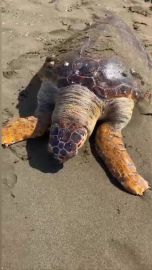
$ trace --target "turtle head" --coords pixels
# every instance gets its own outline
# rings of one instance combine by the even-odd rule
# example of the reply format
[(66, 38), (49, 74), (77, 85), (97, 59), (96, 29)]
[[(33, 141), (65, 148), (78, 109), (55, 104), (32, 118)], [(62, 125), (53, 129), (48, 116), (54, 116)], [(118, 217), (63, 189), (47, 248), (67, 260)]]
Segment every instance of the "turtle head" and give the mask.
[(60, 162), (64, 162), (76, 155), (78, 153), (78, 149), (82, 147), (88, 136), (90, 136), (101, 113), (101, 101), (86, 87), (79, 85), (75, 84), (61, 89), (59, 91), (52, 117), (52, 125), (50, 130), (49, 147), (49, 151), (53, 153), (55, 158), (59, 160)]
[(53, 153), (55, 159), (59, 160), (60, 163), (63, 163), (69, 159), (73, 157), (78, 154), (78, 149), (83, 146), (84, 142), (86, 141), (88, 130), (83, 127), (77, 127), (74, 125), (69, 124), (71, 123), (66, 123), (60, 122), (62, 123), (56, 123), (52, 125), (50, 130), (49, 147), (49, 152)]

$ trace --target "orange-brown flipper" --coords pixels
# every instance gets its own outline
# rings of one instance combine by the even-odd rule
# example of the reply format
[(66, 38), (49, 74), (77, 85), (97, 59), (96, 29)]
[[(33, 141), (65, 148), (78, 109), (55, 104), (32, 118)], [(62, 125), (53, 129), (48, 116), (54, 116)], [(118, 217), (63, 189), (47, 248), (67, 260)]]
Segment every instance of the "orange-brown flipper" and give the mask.
[(33, 116), (29, 116), (31, 117), (21, 118), (18, 119), (18, 120), (6, 123), (2, 128), (2, 139), (1, 144), (5, 146), (11, 145), (18, 142), (29, 139), (30, 138), (34, 138), (42, 136), (48, 129), (50, 122), (47, 115), (45, 121), (43, 121), (40, 119)]
[(124, 187), (127, 191), (133, 194), (142, 195), (145, 190), (150, 189), (150, 187), (149, 183), (145, 180), (137, 173), (136, 168), (127, 151), (122, 140), (122, 137), (121, 132), (115, 131), (113, 130), (112, 126), (108, 123), (104, 123), (99, 126), (99, 127), (97, 131), (96, 138), (96, 148), (98, 152), (98, 153), (103, 159), (108, 168), (114, 177), (116, 177), (118, 180)]

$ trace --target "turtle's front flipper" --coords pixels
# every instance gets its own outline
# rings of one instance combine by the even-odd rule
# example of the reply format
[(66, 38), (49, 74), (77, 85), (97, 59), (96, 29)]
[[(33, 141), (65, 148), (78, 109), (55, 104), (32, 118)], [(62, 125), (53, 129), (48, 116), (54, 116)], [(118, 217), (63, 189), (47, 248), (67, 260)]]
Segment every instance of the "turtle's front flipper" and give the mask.
[(15, 143), (21, 141), (26, 140), (30, 138), (34, 138), (42, 136), (48, 129), (50, 127), (51, 123), (52, 114), (54, 107), (55, 102), (58, 94), (58, 89), (50, 82), (52, 81), (44, 81), (41, 85), (41, 86), (38, 93), (37, 100), (38, 104), (37, 108), (35, 112), (35, 117), (33, 116), (28, 117), (24, 118), (20, 118), (16, 121), (10, 122), (6, 124), (2, 127), (2, 145), (7, 146)]
[[(5, 124), (2, 128), (2, 139), (1, 144), (5, 146), (11, 145), (18, 142), (29, 139), (30, 138), (34, 138), (42, 136), (47, 130), (51, 122), (50, 121), (50, 115), (46, 115), (46, 117), (45, 118), (43, 114), (43, 118), (39, 117), (35, 118), (37, 117), (32, 116), (24, 118), (18, 118), (18, 120), (11, 122)], [(49, 116), (49, 120), (48, 118)], [(44, 121), (43, 119), (44, 117)]]
[(120, 131), (114, 131), (110, 123), (104, 123), (99, 126), (99, 127), (96, 134), (96, 148), (98, 153), (103, 159), (108, 168), (111, 172), (113, 176), (117, 178), (119, 182), (123, 185), (126, 190), (133, 194), (135, 194), (142, 195), (145, 190), (150, 189), (150, 187), (147, 181), (145, 180), (137, 173), (136, 168), (127, 151), (122, 140), (122, 136)]

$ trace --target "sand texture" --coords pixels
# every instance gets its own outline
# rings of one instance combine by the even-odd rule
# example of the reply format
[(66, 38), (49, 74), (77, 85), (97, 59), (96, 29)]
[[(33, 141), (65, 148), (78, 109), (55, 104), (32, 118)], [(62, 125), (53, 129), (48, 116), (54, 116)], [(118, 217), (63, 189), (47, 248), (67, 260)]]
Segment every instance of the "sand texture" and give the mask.
[[(48, 136), (16, 144), (8, 148), (2, 149), (3, 162), (2, 191), (2, 243), (2, 270), (121, 270), (152, 270), (152, 194), (149, 190), (144, 197), (133, 196), (124, 191), (117, 182), (110, 174), (102, 162), (94, 154), (93, 147), (88, 142), (76, 157), (70, 160), (63, 166), (57, 165), (47, 152)], [(67, 38), (76, 31), (83, 29), (86, 25), (91, 23), (93, 14), (101, 15), (103, 8), (113, 11), (129, 25), (144, 44), (151, 58), (152, 56), (152, 9), (149, 2), (140, 1), (100, 0), (58, 0), (54, 1), (44, 0), (2, 0), (2, 64), (3, 70), (2, 83), (3, 87), (2, 96), (3, 122), (16, 118), (32, 115), (36, 107), (36, 96), (41, 83), (35, 76), (36, 72), (40, 69), (44, 62), (46, 56), (51, 55), (53, 46), (62, 40)], [(123, 132), (125, 144), (141, 175), (152, 184), (152, 108), (147, 109), (147, 114), (136, 108), (131, 121)]]

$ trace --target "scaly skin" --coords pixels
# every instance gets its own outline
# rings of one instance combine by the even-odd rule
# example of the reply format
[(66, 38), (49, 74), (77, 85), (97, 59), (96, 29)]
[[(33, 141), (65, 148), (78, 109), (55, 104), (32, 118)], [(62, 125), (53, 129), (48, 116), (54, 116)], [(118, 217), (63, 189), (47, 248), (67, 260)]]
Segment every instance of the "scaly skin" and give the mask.
[(115, 131), (114, 131), (112, 127), (109, 123), (104, 123), (99, 126), (99, 127), (96, 134), (96, 148), (98, 153), (103, 160), (114, 177), (116, 177), (118, 180), (128, 192), (133, 193), (131, 194), (143, 195), (144, 191), (151, 188), (149, 185), (149, 183), (145, 180), (137, 173), (136, 168), (127, 151), (122, 140), (122, 137), (121, 132)]
[(7, 123), (2, 127), (2, 139), (1, 144), (5, 146), (8, 146), (21, 141), (42, 136), (48, 129), (51, 123), (50, 120), (50, 115), (51, 114), (45, 113), (41, 114), (37, 117), (32, 116), (24, 118), (18, 118), (18, 120)]
[(31, 116), (30, 117), (24, 118), (20, 118), (16, 121), (7, 123), (2, 127), (2, 140), (1, 144), (6, 146), (14, 144), (14, 143), (22, 141), (32, 137), (32, 135), (36, 127), (38, 121), (35, 117)]

